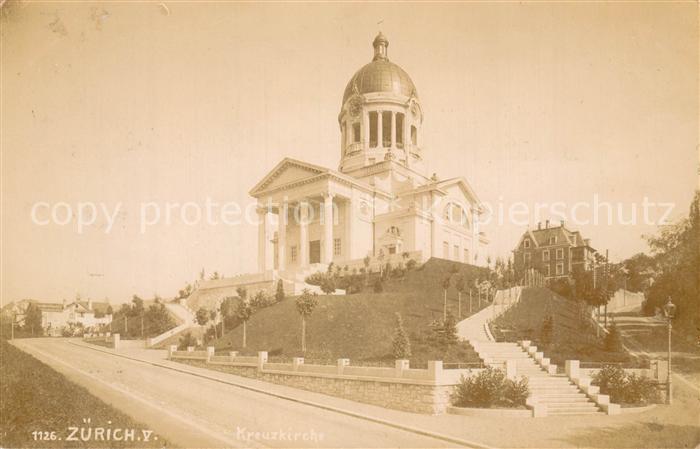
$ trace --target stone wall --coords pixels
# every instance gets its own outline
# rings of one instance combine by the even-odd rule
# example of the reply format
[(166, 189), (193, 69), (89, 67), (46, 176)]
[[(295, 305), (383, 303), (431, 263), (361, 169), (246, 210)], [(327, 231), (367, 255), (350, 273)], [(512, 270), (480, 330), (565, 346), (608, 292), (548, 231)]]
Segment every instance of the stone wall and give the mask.
[(121, 340), (120, 339), (120, 333), (112, 334), (109, 332), (104, 333), (97, 333), (93, 334), (89, 333), (85, 333), (83, 336), (83, 341), (89, 343), (98, 345), (103, 346), (114, 349), (119, 349)]
[(479, 370), (442, 370), (442, 362), (431, 362), (426, 370), (408, 369), (408, 361), (398, 360), (395, 368), (358, 367), (350, 366), (348, 359), (339, 359), (337, 365), (304, 365), (302, 358), (296, 358), (291, 364), (267, 363), (267, 353), (261, 352), (255, 360), (251, 357), (237, 357), (236, 352), (229, 356), (215, 356), (211, 347), (208, 351), (176, 351), (173, 346), (169, 353), (170, 360), (180, 360), (186, 363), (236, 375), (366, 403), (394, 409), (418, 413), (433, 414), (445, 413), (449, 404), (449, 396), (462, 375), (467, 376)]

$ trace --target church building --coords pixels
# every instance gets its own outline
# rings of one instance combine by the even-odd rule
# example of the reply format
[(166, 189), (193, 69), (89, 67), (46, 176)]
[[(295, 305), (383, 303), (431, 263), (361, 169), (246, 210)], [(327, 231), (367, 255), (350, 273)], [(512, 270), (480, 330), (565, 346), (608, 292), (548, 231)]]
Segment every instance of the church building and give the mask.
[(290, 158), (282, 159), (249, 193), (258, 201), (258, 274), (307, 271), (309, 267), (322, 268), (328, 264), (358, 266), (366, 256), (410, 257), (419, 261), (435, 257), (479, 265), (485, 264), (487, 240), (479, 228), (479, 217), (483, 210), (479, 198), (463, 176), (441, 179), (425, 170), (432, 153), (424, 149), (422, 135), (424, 114), (416, 87), (407, 73), (388, 58), (388, 39), (381, 32), (373, 41), (373, 59), (353, 75), (345, 88), (338, 118), (340, 140), (337, 170)]

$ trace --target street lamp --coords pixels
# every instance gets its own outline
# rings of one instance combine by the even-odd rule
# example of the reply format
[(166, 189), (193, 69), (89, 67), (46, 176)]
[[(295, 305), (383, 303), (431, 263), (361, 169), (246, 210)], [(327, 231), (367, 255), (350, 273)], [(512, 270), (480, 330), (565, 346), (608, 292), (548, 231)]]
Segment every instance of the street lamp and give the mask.
[(672, 400), (671, 373), (671, 334), (672, 326), (671, 322), (675, 315), (676, 309), (676, 305), (673, 304), (670, 297), (669, 297), (666, 303), (663, 308), (664, 314), (667, 318), (668, 336), (668, 359), (667, 370), (668, 368), (667, 377), (667, 404), (671, 404)]

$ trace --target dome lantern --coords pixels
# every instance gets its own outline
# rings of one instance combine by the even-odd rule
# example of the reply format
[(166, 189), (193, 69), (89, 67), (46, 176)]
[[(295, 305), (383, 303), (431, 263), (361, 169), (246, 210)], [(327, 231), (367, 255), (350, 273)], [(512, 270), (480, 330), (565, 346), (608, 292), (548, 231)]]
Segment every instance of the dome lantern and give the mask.
[(389, 42), (387, 38), (380, 32), (375, 38), (373, 42), (374, 52), (374, 56), (373, 61), (380, 60), (384, 60), (388, 61), (388, 48)]

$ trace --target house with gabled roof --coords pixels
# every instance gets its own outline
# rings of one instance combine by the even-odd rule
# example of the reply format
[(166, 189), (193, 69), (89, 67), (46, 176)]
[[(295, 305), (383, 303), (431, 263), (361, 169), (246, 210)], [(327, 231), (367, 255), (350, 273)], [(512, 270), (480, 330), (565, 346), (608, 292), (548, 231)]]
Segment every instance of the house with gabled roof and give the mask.
[(558, 226), (551, 226), (548, 219), (543, 227), (539, 222), (536, 229), (527, 229), (521, 237), (514, 251), (514, 264), (516, 272), (523, 272), (528, 269), (533, 269), (541, 273), (548, 279), (572, 279), (573, 274), (578, 270), (587, 270), (593, 268), (595, 250), (590, 244), (590, 240), (583, 237), (579, 231), (574, 231), (565, 227), (564, 221)]

